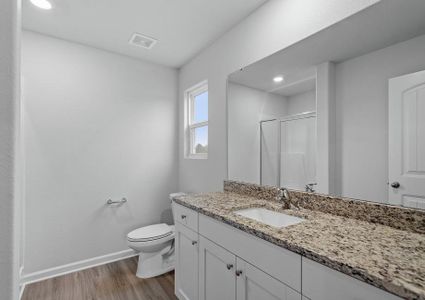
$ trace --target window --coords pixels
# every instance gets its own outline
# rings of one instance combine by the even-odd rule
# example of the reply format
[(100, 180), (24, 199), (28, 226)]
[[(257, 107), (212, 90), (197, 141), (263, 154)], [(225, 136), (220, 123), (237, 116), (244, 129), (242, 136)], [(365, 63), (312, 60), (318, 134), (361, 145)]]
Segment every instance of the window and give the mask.
[(208, 86), (207, 82), (203, 82), (188, 90), (185, 95), (186, 109), (187, 134), (186, 136), (187, 140), (186, 144), (187, 146), (186, 156), (189, 158), (202, 158), (206, 159), (208, 154)]

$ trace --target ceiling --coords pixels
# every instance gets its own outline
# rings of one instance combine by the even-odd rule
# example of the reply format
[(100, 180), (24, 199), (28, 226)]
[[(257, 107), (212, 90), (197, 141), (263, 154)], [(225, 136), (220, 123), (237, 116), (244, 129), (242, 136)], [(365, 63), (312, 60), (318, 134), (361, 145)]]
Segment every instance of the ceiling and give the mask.
[[(301, 86), (297, 87), (294, 83), (301, 82), (306, 85), (313, 86), (312, 80), (304, 80), (315, 76), (315, 66), (326, 61), (340, 62), (355, 57), (425, 34), (425, 0), (410, 0), (406, 1), (394, 0), (385, 0), (342, 21), (310, 37), (257, 62), (231, 74), (229, 80), (233, 82), (261, 90), (283, 95), (294, 93), (293, 89), (302, 88)], [(272, 81), (276, 75), (283, 75), (285, 80), (278, 84)]]
[[(140, 59), (172, 67), (180, 67), (198, 53), (268, 0), (119, 0), (50, 0), (54, 9), (46, 11), (32, 5), (29, 0), (23, 0), (23, 27), (28, 30), (118, 53)], [(159, 41), (151, 50), (129, 45), (128, 42), (134, 32), (155, 38)]]
[(311, 76), (307, 76), (296, 81), (292, 81), (286, 82), (274, 90), (270, 91), (274, 94), (277, 94), (283, 96), (288, 97), (299, 94), (309, 91), (314, 90), (316, 87), (316, 71), (314, 68), (314, 72)]

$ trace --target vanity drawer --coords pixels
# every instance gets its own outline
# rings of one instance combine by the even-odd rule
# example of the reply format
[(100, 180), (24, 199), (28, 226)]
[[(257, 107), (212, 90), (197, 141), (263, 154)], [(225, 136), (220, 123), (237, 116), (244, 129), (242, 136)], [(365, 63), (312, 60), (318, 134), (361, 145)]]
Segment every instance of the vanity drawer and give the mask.
[(198, 232), (198, 214), (197, 212), (193, 210), (173, 202), (173, 207), (174, 221), (184, 225), (189, 228), (196, 232)]

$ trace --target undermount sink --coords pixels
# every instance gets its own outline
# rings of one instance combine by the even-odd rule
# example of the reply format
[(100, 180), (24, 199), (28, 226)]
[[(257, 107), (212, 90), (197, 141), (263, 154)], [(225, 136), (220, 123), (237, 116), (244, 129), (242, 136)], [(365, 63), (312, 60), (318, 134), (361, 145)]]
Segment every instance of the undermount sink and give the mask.
[(242, 209), (234, 212), (238, 215), (249, 218), (268, 225), (275, 227), (280, 228), (292, 225), (297, 224), (304, 221), (304, 219), (292, 216), (282, 213), (270, 210), (263, 208), (250, 208), (246, 209)]

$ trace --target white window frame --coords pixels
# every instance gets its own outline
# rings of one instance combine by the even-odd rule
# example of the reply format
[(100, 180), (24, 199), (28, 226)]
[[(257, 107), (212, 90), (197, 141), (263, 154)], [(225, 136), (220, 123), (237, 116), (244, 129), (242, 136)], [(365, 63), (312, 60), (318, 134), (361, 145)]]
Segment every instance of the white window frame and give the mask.
[[(195, 97), (205, 92), (208, 92), (208, 81), (204, 81), (190, 88), (185, 91), (185, 113), (186, 141), (185, 145), (186, 145), (185, 157), (191, 159), (208, 159), (208, 153), (193, 153), (195, 138), (194, 133), (196, 128), (208, 126), (209, 113), (207, 117), (207, 121), (199, 122), (193, 122), (194, 116), (194, 105)], [(208, 136), (208, 145), (209, 143), (209, 134)], [(208, 107), (209, 105), (209, 98), (208, 100)]]

